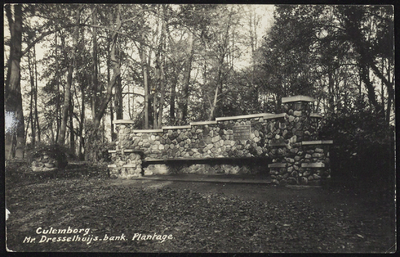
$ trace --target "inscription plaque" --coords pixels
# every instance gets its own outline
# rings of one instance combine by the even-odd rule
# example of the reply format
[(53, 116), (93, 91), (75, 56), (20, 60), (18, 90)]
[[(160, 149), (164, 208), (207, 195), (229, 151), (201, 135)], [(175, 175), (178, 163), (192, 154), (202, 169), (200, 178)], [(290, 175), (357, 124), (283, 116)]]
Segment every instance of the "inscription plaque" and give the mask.
[(242, 125), (240, 126), (234, 126), (233, 128), (233, 132), (234, 140), (249, 140), (250, 138), (251, 129), (251, 125)]

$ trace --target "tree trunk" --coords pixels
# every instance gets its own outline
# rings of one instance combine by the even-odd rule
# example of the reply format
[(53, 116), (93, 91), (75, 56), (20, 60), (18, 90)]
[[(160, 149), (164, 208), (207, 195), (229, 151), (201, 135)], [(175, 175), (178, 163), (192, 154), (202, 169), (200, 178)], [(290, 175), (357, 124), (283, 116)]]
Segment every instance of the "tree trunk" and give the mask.
[(72, 92), (70, 93), (69, 114), (69, 118), (70, 140), (70, 149), (75, 155), (75, 137), (74, 133), (73, 118), (73, 105), (72, 96)]
[(130, 103), (131, 99), (130, 94), (130, 84), (128, 84), (127, 87), (127, 97), (128, 101), (127, 105), (129, 106), (127, 106), (128, 112), (128, 116), (130, 120), (133, 120), (133, 117), (131, 111), (131, 107)]
[(51, 144), (54, 144), (56, 142), (55, 139), (54, 131), (53, 124), (53, 120), (50, 125), (51, 138), (50, 141), (51, 139)]
[[(394, 94), (393, 90), (389, 90), (389, 87), (388, 89), (388, 98), (386, 114), (386, 120), (387, 124), (390, 124), (390, 120), (391, 108), (392, 101), (394, 98)], [(391, 82), (390, 77), (391, 64), (389, 59), (388, 61), (388, 67), (387, 74), (388, 78), (387, 81), (390, 82)], [(391, 85), (390, 88), (392, 88)], [(389, 83), (391, 84), (393, 83)]]
[(158, 122), (158, 128), (162, 127), (163, 107), (165, 99), (165, 83), (164, 78), (165, 80), (164, 73), (164, 63), (165, 61), (164, 57), (165, 51), (165, 38), (166, 34), (165, 23), (165, 16), (164, 18), (165, 12), (165, 6), (163, 6), (162, 24), (161, 39), (161, 43), (160, 41), (161, 46), (160, 67), (160, 87), (161, 93), (159, 105)]
[(218, 107), (217, 105), (219, 100), (218, 98), (219, 94), (221, 94), (223, 89), (222, 68), (223, 68), (224, 60), (226, 56), (228, 51), (229, 41), (229, 35), (230, 25), (231, 18), (233, 14), (234, 13), (230, 12), (224, 37), (223, 36), (223, 41), (219, 46), (220, 50), (219, 48), (218, 65), (218, 69), (216, 81), (216, 88), (214, 96), (213, 105), (211, 108), (210, 114), (209, 116), (209, 120), (212, 120)]
[(85, 120), (85, 88), (82, 84), (81, 86), (81, 111), (79, 129), (79, 134), (80, 138), (79, 147), (79, 160), (83, 161), (84, 159), (83, 148), (84, 150), (84, 140), (83, 131)]
[(355, 11), (358, 15), (354, 15), (354, 7), (350, 7), (344, 11), (345, 17), (344, 22), (345, 30), (347, 34), (349, 41), (352, 42), (359, 56), (358, 60), (358, 64), (361, 70), (361, 77), (368, 91), (368, 97), (370, 104), (374, 107), (377, 112), (382, 112), (381, 107), (377, 101), (376, 98), (374, 85), (369, 78), (369, 69), (371, 68), (378, 77), (384, 81), (388, 85), (386, 78), (381, 74), (379, 70), (374, 63), (373, 58), (363, 37), (360, 26), (360, 22), (356, 18), (360, 14)]
[[(114, 123), (113, 125), (114, 117), (114, 113), (112, 96), (111, 95), (110, 104), (110, 113), (111, 131), (111, 141), (115, 141), (116, 139), (114, 131)], [(111, 57), (107, 58), (107, 86), (110, 82), (111, 78), (111, 65), (110, 58)], [(111, 45), (110, 43), (112, 38), (108, 38), (107, 43), (107, 48), (108, 56), (112, 55), (111, 54)], [(110, 12), (109, 15), (109, 20), (112, 20), (112, 16)]]
[[(5, 88), (5, 110), (7, 118), (6, 123), (6, 127), (13, 126), (6, 134), (6, 148), (9, 149), (9, 156), (21, 159), (24, 157), (24, 147), (25, 143), (24, 130), (24, 121), (21, 90), (20, 84), (21, 74), (20, 66), (22, 43), (22, 4), (14, 4), (14, 20), (12, 17), (11, 6), (6, 4), (5, 8), (10, 28), (11, 39), (10, 50), (10, 60), (8, 69), (9, 73), (9, 78), (8, 83)], [(14, 136), (15, 140), (12, 140)]]
[(158, 127), (157, 120), (158, 122), (157, 107), (157, 91), (153, 91), (154, 93), (153, 92), (152, 97), (153, 103), (152, 101), (153, 107), (153, 117), (152, 115), (153, 121), (153, 129), (157, 129)]
[[(79, 26), (74, 27), (73, 42), (73, 48), (71, 52), (71, 58), (68, 69), (67, 79), (67, 83), (65, 88), (64, 97), (64, 103), (62, 113), (62, 117), (60, 130), (60, 134), (58, 140), (58, 144), (60, 145), (64, 145), (65, 141), (66, 130), (67, 124), (68, 114), (70, 107), (69, 108), (70, 102), (71, 92), (72, 80), (73, 72), (73, 68), (75, 64), (75, 57), (77, 49), (79, 33)], [(80, 22), (80, 13), (81, 9), (80, 9), (76, 11), (76, 19), (78, 25)]]
[[(34, 93), (35, 87), (34, 76), (31, 61), (31, 56), (28, 52), (28, 68), (30, 79), (31, 91), (30, 96), (31, 94), (30, 100), (30, 104), (29, 108), (30, 112), (29, 117), (27, 128), (29, 127), (29, 120), (31, 123), (31, 133), (32, 137), (31, 144), (32, 149), (35, 148), (35, 143), (36, 139), (35, 132), (36, 132), (34, 116), (33, 112), (34, 110)], [(24, 137), (27, 138), (27, 136)]]
[(335, 109), (334, 102), (334, 81), (331, 66), (329, 66), (328, 69), (328, 84), (329, 90), (328, 88), (329, 94), (329, 100), (328, 98), (329, 104), (329, 111), (332, 115), (333, 114)]
[[(93, 27), (92, 42), (93, 50), (92, 54), (93, 62), (93, 75), (92, 82), (93, 80), (92, 91), (92, 116), (93, 118), (96, 114), (97, 103), (98, 83), (98, 68), (97, 41), (97, 28)], [(97, 7), (93, 7), (92, 18), (92, 24), (95, 26), (97, 25)]]
[(175, 106), (176, 90), (176, 86), (178, 78), (178, 76), (175, 76), (175, 77), (172, 83), (171, 82), (170, 99), (170, 107), (169, 112), (170, 120), (170, 124), (173, 125), (175, 124)]
[(182, 105), (181, 111), (182, 113), (182, 121), (185, 121), (187, 117), (188, 109), (188, 104), (190, 79), (190, 75), (192, 68), (192, 63), (194, 52), (194, 46), (193, 48), (194, 42), (194, 37), (192, 33), (193, 32), (189, 32), (189, 47), (187, 53), (187, 59), (185, 67), (184, 84), (182, 95), (183, 100)]
[[(121, 77), (119, 76), (117, 80), (117, 82), (115, 86), (114, 104), (116, 115), (116, 119), (123, 119), (123, 103), (122, 84)], [(118, 56), (118, 62), (121, 62), (119, 61), (121, 58), (121, 51), (117, 51), (116, 55)]]
[(216, 84), (216, 88), (214, 96), (213, 105), (212, 107), (211, 105), (211, 112), (210, 110), (209, 120), (211, 120), (214, 118), (216, 109), (217, 109), (218, 100), (218, 96), (221, 92), (222, 94), (222, 66), (224, 61), (225, 55), (222, 55), (220, 58), (218, 68)]
[(214, 114), (217, 103), (219, 85), (217, 85), (215, 91), (214, 97), (213, 104), (211, 107), (209, 118), (210, 122), (214, 117)]
[(37, 129), (38, 141), (40, 144), (41, 140), (41, 132), (39, 120), (38, 115), (37, 101), (38, 83), (38, 74), (37, 69), (36, 50), (36, 46), (33, 46), (34, 58), (35, 77), (35, 84), (34, 99), (35, 117), (35, 124)]
[[(171, 125), (175, 125), (175, 107), (176, 91), (176, 87), (179, 75), (180, 67), (178, 69), (175, 61), (171, 64), (173, 68), (171, 83), (170, 88), (170, 92), (169, 107), (170, 105), (169, 112), (169, 124)], [(166, 39), (171, 37), (170, 32), (168, 28), (168, 26), (166, 26), (166, 34), (167, 32)], [(172, 52), (173, 56), (172, 59), (177, 61), (176, 52), (174, 51)], [(172, 40), (168, 41), (171, 43), (168, 44), (172, 44), (171, 42), (173, 42)]]
[(24, 138), (28, 138), (28, 133), (29, 127), (31, 123), (30, 124), (31, 118), (30, 116), (29, 116), (26, 122), (27, 122), (26, 125), (25, 133), (24, 134)]
[(113, 73), (111, 78), (108, 84), (107, 89), (106, 95), (103, 99), (98, 109), (98, 111), (95, 117), (94, 118), (94, 129), (98, 129), (100, 125), (101, 119), (103, 116), (110, 100), (111, 100), (112, 96), (112, 91), (118, 80), (120, 76), (120, 63), (117, 59), (117, 47), (118, 42), (117, 41), (118, 35), (117, 31), (121, 28), (121, 18), (120, 20), (121, 5), (118, 5), (117, 23), (116, 24), (112, 37), (111, 49), (110, 58), (111, 64), (113, 68)]
[(149, 128), (149, 97), (148, 80), (147, 75), (148, 73), (147, 68), (146, 55), (145, 51), (144, 46), (141, 47), (143, 48), (142, 51), (141, 59), (142, 65), (143, 78), (144, 88), (144, 95), (145, 93), (144, 99), (144, 103), (145, 119), (145, 123), (144, 128), (147, 129)]
[(117, 121), (119, 119), (123, 119), (123, 105), (122, 107), (123, 102), (122, 89), (121, 81), (121, 77), (119, 76), (117, 80), (117, 82), (115, 86), (115, 102), (114, 106), (115, 106), (116, 117)]
[[(58, 141), (61, 124), (61, 108), (60, 104), (61, 100), (59, 96), (57, 96), (58, 100), (56, 103), (56, 131), (55, 142), (57, 143)], [(56, 77), (57, 85), (57, 92), (60, 92), (60, 77), (58, 72), (57, 74), (57, 79)], [(61, 35), (61, 45), (64, 52), (65, 50), (65, 39), (63, 35)], [(55, 45), (57, 45), (57, 34), (55, 34)], [(57, 71), (59, 68), (59, 62), (57, 62)], [(55, 50), (57, 57), (57, 47)]]
[(369, 77), (369, 69), (365, 64), (363, 60), (360, 60), (361, 70), (361, 78), (365, 85), (367, 89), (368, 97), (370, 103), (378, 112), (380, 109), (380, 107), (376, 99), (375, 90), (374, 86), (370, 80)]

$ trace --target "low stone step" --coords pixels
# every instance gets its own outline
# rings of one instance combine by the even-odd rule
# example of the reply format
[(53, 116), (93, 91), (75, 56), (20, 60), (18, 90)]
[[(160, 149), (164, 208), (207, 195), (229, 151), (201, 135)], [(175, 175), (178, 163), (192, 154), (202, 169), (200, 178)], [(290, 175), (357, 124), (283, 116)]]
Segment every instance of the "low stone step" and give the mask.
[(124, 168), (135, 168), (139, 165), (135, 164), (127, 164), (122, 166)]
[(273, 164), (269, 164), (268, 167), (271, 168), (284, 168), (286, 167), (286, 163), (271, 163)]
[(301, 167), (308, 168), (318, 168), (325, 167), (325, 164), (323, 163), (303, 163), (302, 162)]

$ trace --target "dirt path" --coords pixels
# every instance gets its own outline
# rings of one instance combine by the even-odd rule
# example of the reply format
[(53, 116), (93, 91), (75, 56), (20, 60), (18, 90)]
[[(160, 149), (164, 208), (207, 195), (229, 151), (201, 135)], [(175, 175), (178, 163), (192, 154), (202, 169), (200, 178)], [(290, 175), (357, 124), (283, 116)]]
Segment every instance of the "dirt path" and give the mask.
[(337, 210), (339, 216), (341, 212), (347, 212), (362, 213), (365, 207), (373, 207), (377, 202), (371, 202), (369, 198), (366, 198), (361, 195), (347, 194), (345, 198), (342, 192), (331, 191), (320, 188), (285, 188), (272, 185), (254, 184), (217, 183), (197, 182), (164, 181), (144, 180), (130, 180), (116, 179), (108, 181), (110, 185), (123, 186), (134, 188), (150, 188), (157, 189), (167, 187), (174, 189), (189, 190), (205, 195), (220, 194), (229, 197), (238, 197), (244, 200), (255, 200), (263, 202), (268, 202), (275, 203), (289, 201), (293, 201), (308, 202), (319, 208), (323, 208), (333, 210)]
[[(45, 180), (15, 185), (6, 189), (8, 207), (11, 211), (11, 217), (7, 223), (9, 244), (15, 249), (21, 251), (81, 251), (150, 252), (154, 251), (167, 252), (340, 252), (354, 252), (393, 251), (391, 247), (394, 233), (394, 218), (391, 206), (384, 206), (379, 198), (340, 191), (328, 190), (320, 188), (297, 189), (285, 188), (264, 184), (242, 184), (110, 179), (106, 178), (50, 178)], [(39, 227), (89, 227), (95, 235), (122, 233), (132, 236), (134, 232), (153, 233), (173, 233), (175, 239), (162, 244), (151, 242), (113, 242), (108, 244), (98, 243), (89, 245), (76, 243), (72, 244), (21, 244), (26, 235), (31, 235)]]

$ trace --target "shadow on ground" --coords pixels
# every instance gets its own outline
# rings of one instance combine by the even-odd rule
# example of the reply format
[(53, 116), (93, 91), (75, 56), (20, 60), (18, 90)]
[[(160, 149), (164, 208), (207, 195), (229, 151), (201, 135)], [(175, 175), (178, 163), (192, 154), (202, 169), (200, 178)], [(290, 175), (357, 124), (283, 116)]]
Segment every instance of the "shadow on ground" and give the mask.
[[(23, 180), (6, 183), (6, 204), (11, 213), (7, 225), (7, 248), (16, 251), (62, 251), (105, 252), (248, 252), (271, 253), (348, 253), (393, 252), (395, 239), (394, 198), (391, 192), (366, 190), (362, 192), (340, 187), (330, 188), (291, 189), (262, 184), (242, 184), (108, 179), (104, 170), (91, 166), (70, 166), (69, 173), (59, 173), (49, 177), (28, 176)], [(50, 236), (36, 233), (39, 227), (43, 229), (84, 228), (90, 229), (89, 236), (101, 238), (124, 235), (126, 240), (109, 240), (85, 242), (80, 241), (68, 242), (40, 242), (43, 236)], [(155, 240), (131, 240), (138, 233), (148, 235), (172, 235), (172, 239), (162, 242)], [(26, 237), (36, 238), (36, 243), (24, 243)]]

